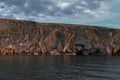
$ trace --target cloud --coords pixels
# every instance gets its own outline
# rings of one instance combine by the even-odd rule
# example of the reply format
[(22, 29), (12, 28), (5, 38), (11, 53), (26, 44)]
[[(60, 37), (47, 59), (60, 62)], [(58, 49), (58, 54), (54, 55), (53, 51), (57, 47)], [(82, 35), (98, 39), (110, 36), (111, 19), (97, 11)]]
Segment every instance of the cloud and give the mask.
[(21, 19), (37, 21), (50, 21), (57, 22), (61, 21), (65, 19), (72, 19), (77, 20), (90, 21), (92, 19), (93, 21), (100, 20), (105, 19), (103, 18), (108, 18), (110, 16), (114, 16), (114, 14), (110, 12), (108, 5), (108, 2), (117, 1), (119, 0), (73, 0), (72, 2), (68, 2), (55, 0), (0, 0), (0, 17), (10, 18)]

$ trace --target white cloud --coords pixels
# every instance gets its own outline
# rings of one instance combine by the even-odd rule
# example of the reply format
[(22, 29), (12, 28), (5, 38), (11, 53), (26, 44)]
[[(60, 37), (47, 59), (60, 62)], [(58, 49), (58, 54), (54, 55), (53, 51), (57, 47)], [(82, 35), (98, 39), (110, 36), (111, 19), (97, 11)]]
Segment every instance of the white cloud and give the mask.
[(60, 2), (58, 3), (58, 7), (60, 7), (62, 9), (64, 9), (70, 6), (70, 3), (64, 2)]
[(88, 6), (88, 4), (84, 1), (80, 2), (84, 5)]
[[(115, 16), (114, 13), (110, 12), (108, 5), (108, 1), (109, 3), (115, 0), (74, 0), (70, 2), (68, 0), (67, 2), (55, 0), (11, 0), (0, 0), (0, 17), (12, 18), (21, 19), (29, 20), (42, 21), (53, 21), (58, 22), (63, 20), (64, 22), (64, 19), (75, 19), (81, 21), (81, 20), (88, 21), (98, 21), (107, 18)], [(119, 1), (117, 0), (116, 0), (114, 1)]]

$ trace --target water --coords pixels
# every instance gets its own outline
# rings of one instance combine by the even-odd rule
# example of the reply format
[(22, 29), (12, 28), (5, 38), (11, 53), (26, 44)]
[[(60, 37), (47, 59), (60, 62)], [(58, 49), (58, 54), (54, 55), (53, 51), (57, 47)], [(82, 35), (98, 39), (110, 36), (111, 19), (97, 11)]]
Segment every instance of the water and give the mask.
[(0, 57), (0, 80), (119, 80), (120, 78), (120, 57), (118, 56), (107, 57), (107, 56), (71, 56), (32, 56), (25, 56), (23, 57)]

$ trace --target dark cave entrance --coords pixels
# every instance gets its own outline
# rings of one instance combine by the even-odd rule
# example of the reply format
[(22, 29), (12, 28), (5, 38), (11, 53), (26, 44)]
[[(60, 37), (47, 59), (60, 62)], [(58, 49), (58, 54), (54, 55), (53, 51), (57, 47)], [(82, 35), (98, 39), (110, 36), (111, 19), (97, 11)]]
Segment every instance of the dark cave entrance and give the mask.
[(78, 51), (77, 50), (76, 55), (83, 55), (83, 51)]

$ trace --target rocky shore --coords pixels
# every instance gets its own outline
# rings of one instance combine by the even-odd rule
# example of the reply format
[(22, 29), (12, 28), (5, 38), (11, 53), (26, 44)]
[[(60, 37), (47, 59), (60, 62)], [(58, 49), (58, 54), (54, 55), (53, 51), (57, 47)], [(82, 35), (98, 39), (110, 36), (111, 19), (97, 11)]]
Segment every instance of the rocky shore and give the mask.
[(17, 20), (4, 19), (0, 19), (0, 55), (104, 55), (109, 56), (116, 55), (120, 55), (120, 29), (104, 28), (106, 27), (92, 26), (82, 25), (66, 24), (48, 23), (41, 23), (29, 21)]

